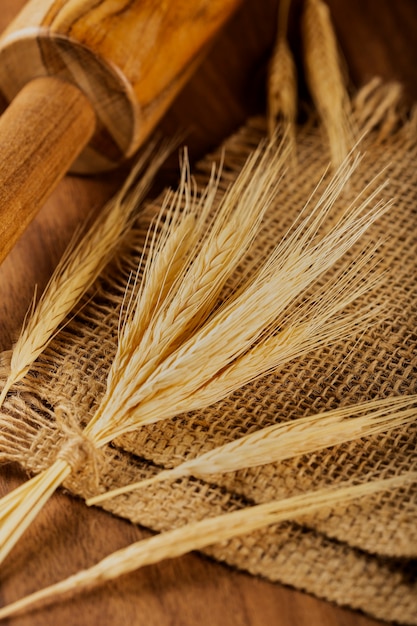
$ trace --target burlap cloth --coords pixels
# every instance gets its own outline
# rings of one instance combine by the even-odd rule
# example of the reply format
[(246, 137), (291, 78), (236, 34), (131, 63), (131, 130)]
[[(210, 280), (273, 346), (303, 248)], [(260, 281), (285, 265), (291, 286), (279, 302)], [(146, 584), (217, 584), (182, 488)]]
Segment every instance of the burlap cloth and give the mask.
[[(417, 261), (416, 248), (417, 152), (416, 115), (403, 120), (394, 105), (388, 106), (387, 90), (379, 86), (360, 93), (355, 115), (362, 128), (372, 119), (372, 130), (362, 144), (363, 160), (333, 211), (341, 209), (379, 173), (390, 181), (384, 197), (396, 199), (390, 211), (373, 226), (351, 254), (352, 259), (367, 243), (381, 239), (381, 268), (390, 270), (386, 281), (372, 297), (389, 300), (386, 318), (350, 340), (319, 350), (242, 389), (209, 409), (141, 428), (137, 433), (121, 438), (106, 449), (100, 471), (101, 487), (106, 489), (134, 481), (261, 427), (369, 399), (417, 392), (416, 364)], [(280, 524), (206, 550), (214, 558), (274, 581), (278, 581), (388, 621), (417, 624), (417, 572), (416, 485), (357, 500), (293, 522)], [(0, 457), (4, 460), (15, 460), (32, 473), (49, 465), (64, 434), (55, 426), (54, 411), (59, 406), (84, 425), (90, 418), (104, 389), (105, 378), (116, 345), (118, 317), (127, 277), (136, 264), (149, 222), (162, 201), (162, 197), (143, 210), (128, 241), (89, 294), (80, 313), (59, 334), (14, 395), (9, 395), (1, 417), (5, 433), (14, 415), (20, 422), (12, 447), (5, 436), (0, 442)], [(210, 482), (190, 478), (158, 485), (106, 502), (105, 509), (159, 532), (194, 520), (348, 480), (361, 481), (377, 477), (386, 478), (416, 467), (416, 423), (410, 426), (283, 462), (222, 476), (212, 475)], [(311, 120), (297, 130), (297, 166), (290, 165), (283, 176), (280, 199), (257, 243), (259, 252), (272, 245), (289, 226), (328, 167), (329, 155), (320, 126)], [(227, 142), (222, 189), (234, 179), (248, 154), (265, 134), (264, 120), (252, 120)], [(84, 497), (96, 491), (87, 471), (73, 476), (66, 485), (69, 490)], [(208, 181), (211, 164), (221, 152), (202, 161), (196, 172), (199, 185)], [(327, 170), (322, 186), (332, 174)]]

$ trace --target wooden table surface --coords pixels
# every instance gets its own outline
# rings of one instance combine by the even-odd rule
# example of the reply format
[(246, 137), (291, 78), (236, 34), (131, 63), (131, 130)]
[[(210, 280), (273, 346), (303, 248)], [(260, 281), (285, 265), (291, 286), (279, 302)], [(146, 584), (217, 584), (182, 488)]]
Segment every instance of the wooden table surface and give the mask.
[[(369, 626), (383, 623), (349, 610), (340, 608), (302, 593), (237, 572), (193, 553), (185, 557), (149, 567), (89, 593), (9, 621), (12, 626), (86, 625), (179, 626), (259, 626), (274, 625)], [(200, 155), (230, 133), (251, 112), (262, 106), (265, 65), (273, 38), (275, 7), (274, 1), (246, 0), (243, 7), (214, 44), (208, 58), (164, 120), (162, 130), (169, 134), (180, 128), (189, 128), (188, 140), (195, 156)], [(91, 564), (115, 549), (145, 536), (145, 531), (101, 511), (89, 509), (80, 501), (59, 492), (51, 501), (3, 565), (0, 572), (0, 603), (4, 604)], [(9, 348), (21, 324), (36, 284), (42, 289), (79, 219), (88, 211), (97, 210), (121, 180), (121, 172), (109, 176), (86, 179), (69, 177), (61, 183), (38, 217), (0, 268), (0, 350)], [(354, 83), (361, 84), (376, 74), (388, 79), (398, 79), (404, 84), (407, 101), (417, 100), (417, 2), (410, 0), (329, 0), (338, 33)], [(0, 494), (6, 493), (24, 478), (16, 467), (3, 467), (0, 472)], [(25, 0), (1, 0), (0, 29), (4, 28), (24, 4)], [(297, 22), (294, 18), (293, 39), (297, 47)], [(295, 15), (299, 3), (294, 4)]]

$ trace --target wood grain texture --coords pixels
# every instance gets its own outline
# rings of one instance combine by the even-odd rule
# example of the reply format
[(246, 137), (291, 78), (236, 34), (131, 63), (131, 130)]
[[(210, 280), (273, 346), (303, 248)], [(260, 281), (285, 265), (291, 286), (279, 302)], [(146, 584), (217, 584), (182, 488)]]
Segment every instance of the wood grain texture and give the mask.
[(88, 100), (78, 88), (55, 77), (42, 77), (34, 80), (26, 85), (0, 118), (0, 264), (61, 179), (92, 136), (95, 128), (95, 114)]
[[(118, 626), (125, 624), (136, 626), (304, 626), (376, 626), (381, 623), (354, 612), (339, 608), (299, 592), (240, 573), (195, 555), (185, 557), (150, 567), (80, 597), (9, 621), (10, 626)], [(168, 135), (187, 128), (187, 140), (195, 157), (217, 143), (241, 123), (248, 113), (263, 110), (265, 66), (273, 39), (276, 8), (275, 0), (248, 0), (217, 40), (206, 60), (180, 95), (162, 122), (162, 128)], [(63, 494), (57, 494), (0, 570), (0, 602), (5, 603), (92, 563), (111, 551), (145, 535), (144, 531), (102, 512), (87, 509), (84, 504)], [(0, 268), (0, 349), (9, 348), (29, 304), (36, 283), (42, 288), (76, 225), (89, 210), (97, 210), (118, 183), (119, 174), (94, 179), (68, 178), (62, 182)], [(417, 17), (416, 0), (349, 0), (329, 0), (342, 44), (355, 81), (359, 85), (376, 73), (403, 80), (409, 98), (417, 99), (415, 74), (417, 51), (411, 31)], [(0, 491), (4, 494), (24, 478), (12, 467), (3, 467), (0, 472)], [(24, 4), (24, 0), (2, 0), (0, 27), (4, 27)], [(293, 46), (297, 44), (297, 28), (294, 24)]]
[(200, 62), (208, 44), (238, 5), (241, 0), (172, 0), (156, 3), (149, 0), (66, 0), (29, 0), (22, 12), (4, 34), (0, 43), (0, 91), (7, 100), (12, 100), (23, 85), (37, 76), (46, 75), (57, 76), (77, 85), (88, 97), (96, 112), (98, 120), (97, 129), (90, 147), (76, 163), (74, 171), (89, 172), (107, 169), (133, 154), (148, 136)]

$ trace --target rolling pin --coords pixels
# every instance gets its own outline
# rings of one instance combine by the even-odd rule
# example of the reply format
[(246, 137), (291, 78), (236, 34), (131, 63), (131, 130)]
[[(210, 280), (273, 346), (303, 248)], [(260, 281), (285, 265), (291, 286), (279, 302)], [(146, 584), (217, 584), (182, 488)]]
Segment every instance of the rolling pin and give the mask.
[(0, 262), (2, 261), (60, 180), (70, 168), (75, 173), (98, 173), (115, 167), (134, 154), (147, 138), (202, 59), (209, 43), (240, 3), (240, 0), (30, 0), (0, 39), (0, 93), (10, 104), (0, 119)]

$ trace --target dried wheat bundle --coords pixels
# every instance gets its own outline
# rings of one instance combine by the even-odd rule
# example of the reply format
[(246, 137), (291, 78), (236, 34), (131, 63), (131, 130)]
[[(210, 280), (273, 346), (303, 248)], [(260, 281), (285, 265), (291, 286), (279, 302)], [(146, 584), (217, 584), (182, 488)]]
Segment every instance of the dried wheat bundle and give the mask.
[(194, 550), (200, 550), (215, 543), (223, 542), (268, 526), (314, 513), (324, 508), (333, 507), (340, 503), (345, 503), (358, 498), (362, 498), (382, 491), (398, 489), (417, 480), (417, 473), (411, 471), (389, 479), (372, 480), (358, 485), (346, 484), (337, 488), (329, 488), (310, 492), (285, 499), (249, 507), (215, 517), (198, 521), (135, 543), (115, 552), (88, 569), (79, 572), (62, 581), (43, 589), (0, 609), (0, 620), (30, 608), (39, 603), (52, 600), (58, 596), (69, 592), (76, 593), (133, 571), (141, 567), (159, 562), (165, 559), (178, 557)]
[[(332, 340), (329, 307), (339, 314), (342, 302), (350, 302), (376, 284), (378, 272), (368, 275), (360, 262), (342, 278), (343, 292), (335, 284), (336, 302), (328, 303), (324, 292), (308, 299), (291, 313), (290, 309), (317, 280), (342, 257), (370, 226), (390, 205), (380, 200), (381, 186), (365, 188), (338, 219), (328, 226), (326, 222), (334, 203), (357, 166), (358, 159), (345, 163), (337, 172), (319, 199), (306, 205), (290, 231), (265, 257), (253, 275), (244, 275), (238, 289), (220, 306), (215, 305), (223, 286), (244, 256), (261, 226), (264, 213), (273, 201), (278, 202), (279, 174), (287, 153), (276, 151), (275, 142), (259, 149), (251, 156), (235, 182), (228, 190), (207, 227), (197, 226), (198, 237), (188, 237), (190, 215), (199, 222), (193, 208), (200, 204), (188, 181), (179, 188), (190, 199), (190, 210), (178, 211), (178, 197), (174, 195), (168, 229), (154, 225), (161, 238), (149, 234), (151, 260), (145, 262), (141, 287), (127, 301), (126, 319), (120, 327), (118, 348), (107, 381), (107, 389), (94, 416), (83, 431), (69, 418), (65, 426), (66, 443), (57, 452), (56, 460), (50, 467), (0, 502), (0, 562), (5, 557), (48, 498), (69, 475), (96, 455), (96, 450), (119, 436), (146, 424), (213, 403), (248, 381), (247, 362), (252, 377), (257, 377), (275, 365), (263, 353), (283, 337), (283, 352), (293, 358), (298, 354), (287, 346), (297, 334), (297, 318), (302, 326), (322, 299), (325, 319), (323, 334), (326, 340)], [(372, 305), (349, 321), (349, 332), (368, 323)], [(211, 205), (215, 194), (216, 181), (214, 176), (201, 202)], [(347, 331), (344, 317), (335, 327), (339, 338), (341, 328)], [(273, 362), (286, 362), (275, 353)], [(372, 250), (363, 256), (369, 261), (373, 254)], [(376, 305), (374, 315), (381, 310)], [(202, 208), (205, 217), (209, 210)]]
[(292, 0), (284, 0), (279, 4), (277, 33), (275, 46), (268, 67), (267, 96), (267, 119), (269, 136), (272, 138), (277, 129), (277, 121), (282, 118), (285, 130), (288, 134), (288, 138), (291, 143), (294, 156), (296, 147), (295, 134), (295, 128), (297, 113), (297, 72), (295, 62), (287, 41), (288, 16)]
[[(147, 362), (143, 363), (143, 349), (148, 350), (147, 337), (136, 346), (130, 346), (130, 359), (123, 358), (121, 375), (109, 380), (107, 391), (96, 414), (89, 423), (85, 431), (96, 444), (100, 446), (140, 425), (152, 423), (217, 401), (247, 381), (247, 362), (252, 360), (251, 379), (264, 373), (272, 367), (269, 360), (259, 359), (264, 340), (268, 348), (284, 333), (284, 348), (297, 333), (294, 317), (302, 322), (321, 299), (317, 295), (288, 317), (288, 309), (324, 272), (335, 264), (378, 216), (388, 209), (384, 202), (376, 202), (371, 211), (364, 210), (380, 194), (381, 188), (359, 198), (357, 206), (351, 206), (323, 237), (319, 237), (318, 231), (345, 181), (349, 178), (356, 165), (346, 164), (337, 175), (317, 204), (272, 251), (255, 274), (199, 327), (194, 329), (192, 334), (182, 334), (180, 346), (172, 350), (161, 341), (153, 342), (154, 328), (150, 331), (154, 354), (150, 353)], [(188, 271), (180, 282), (178, 292), (173, 295), (175, 318), (184, 313), (183, 296), (185, 291), (187, 306), (184, 311), (188, 317), (188, 297), (199, 293), (199, 285), (192, 271)], [(157, 332), (168, 333), (170, 341), (172, 331), (166, 329), (167, 322), (166, 311), (170, 311), (172, 303), (168, 300), (168, 306), (155, 315)], [(352, 290), (340, 296), (352, 302), (352, 291), (361, 290), (348, 271), (346, 282)], [(228, 379), (229, 367), (233, 373), (237, 368), (244, 380), (236, 383), (236, 377), (231, 375), (237, 387), (230, 388)], [(218, 395), (207, 400), (206, 390), (214, 382)], [(378, 278), (377, 273), (367, 277), (372, 282)], [(256, 186), (256, 179), (252, 179), (251, 194)], [(369, 291), (370, 286), (365, 276), (365, 291)], [(200, 278), (204, 285), (207, 268)], [(240, 368), (240, 357), (246, 365)], [(241, 227), (244, 213), (239, 218)]]
[(143, 199), (160, 167), (170, 150), (169, 145), (155, 153), (155, 146), (151, 144), (143, 153), (120, 191), (105, 207), (98, 218), (81, 238), (78, 230), (63, 255), (39, 300), (35, 304), (36, 294), (22, 330), (10, 353), (3, 356), (3, 361), (8, 361), (5, 368), (7, 377), (0, 395), (0, 408), (3, 403), (11, 387), (25, 376), (34, 362), (45, 349), (57, 332), (60, 326), (101, 272), (110, 259), (126, 231), (135, 211)]
[(351, 406), (344, 407), (286, 423), (282, 423), (264, 428), (215, 448), (202, 455), (184, 462), (174, 468), (163, 471), (151, 478), (107, 492), (88, 500), (87, 504), (94, 505), (116, 496), (166, 480), (175, 480), (184, 476), (205, 477), (210, 474), (231, 472), (276, 462), (317, 451), (321, 449), (383, 432), (414, 422), (417, 414), (417, 395), (410, 395), (370, 401)]
[(350, 104), (341, 67), (337, 42), (331, 21), (329, 7), (321, 0), (306, 0), (302, 18), (302, 28), (304, 48), (304, 59), (307, 82), (314, 102), (327, 135), (330, 148), (332, 163), (336, 167), (343, 161), (353, 144), (353, 137), (351, 123)]
[[(260, 224), (262, 216), (277, 191), (280, 167), (285, 163), (285, 153), (260, 150), (250, 158), (239, 179), (224, 198), (211, 224), (205, 224), (217, 190), (216, 180), (213, 176), (200, 201), (192, 191), (192, 184), (187, 175), (188, 166), (185, 162), (179, 191), (172, 199), (170, 193), (166, 202), (171, 202), (169, 227), (160, 229), (160, 220), (156, 221), (149, 235), (151, 249), (144, 269), (145, 275), (135, 301), (137, 313), (132, 313), (132, 301), (128, 307), (125, 321), (120, 331), (118, 351), (109, 375), (109, 387), (116, 385), (119, 377), (128, 367), (129, 353), (140, 357), (141, 335), (149, 313), (150, 290), (155, 289), (154, 303), (164, 304), (168, 311), (164, 318), (165, 325), (158, 324), (151, 332), (147, 330), (145, 341), (149, 339), (153, 351), (148, 360), (143, 363), (144, 368), (151, 367), (153, 358), (158, 360), (165, 340), (168, 346), (179, 339), (181, 333), (185, 332), (208, 313), (208, 306), (213, 306), (222, 285), (241, 258)], [(76, 428), (64, 449), (59, 451), (59, 457), (52, 467), (0, 501), (0, 560), (1, 562), (50, 496), (78, 464), (94, 452), (94, 443)], [(186, 252), (193, 243), (194, 262), (191, 267)], [(249, 184), (256, 171), (259, 177), (259, 185), (253, 189)], [(178, 277), (178, 290), (167, 288), (169, 281), (175, 282)], [(83, 245), (89, 247), (89, 236), (96, 236), (92, 230)], [(191, 237), (191, 221), (198, 222)], [(173, 263), (173, 248), (178, 259), (179, 263)], [(201, 242), (203, 225), (208, 227)], [(172, 306), (167, 306), (174, 293), (175, 297)], [(183, 195), (186, 209), (181, 211)], [(166, 206), (162, 206), (161, 215), (166, 212)], [(170, 314), (176, 324), (170, 325)], [(161, 231), (159, 238), (151, 234)], [(187, 284), (181, 279), (185, 273)], [(12, 430), (17, 430), (14, 422)], [(161, 333), (157, 338), (158, 327)]]

